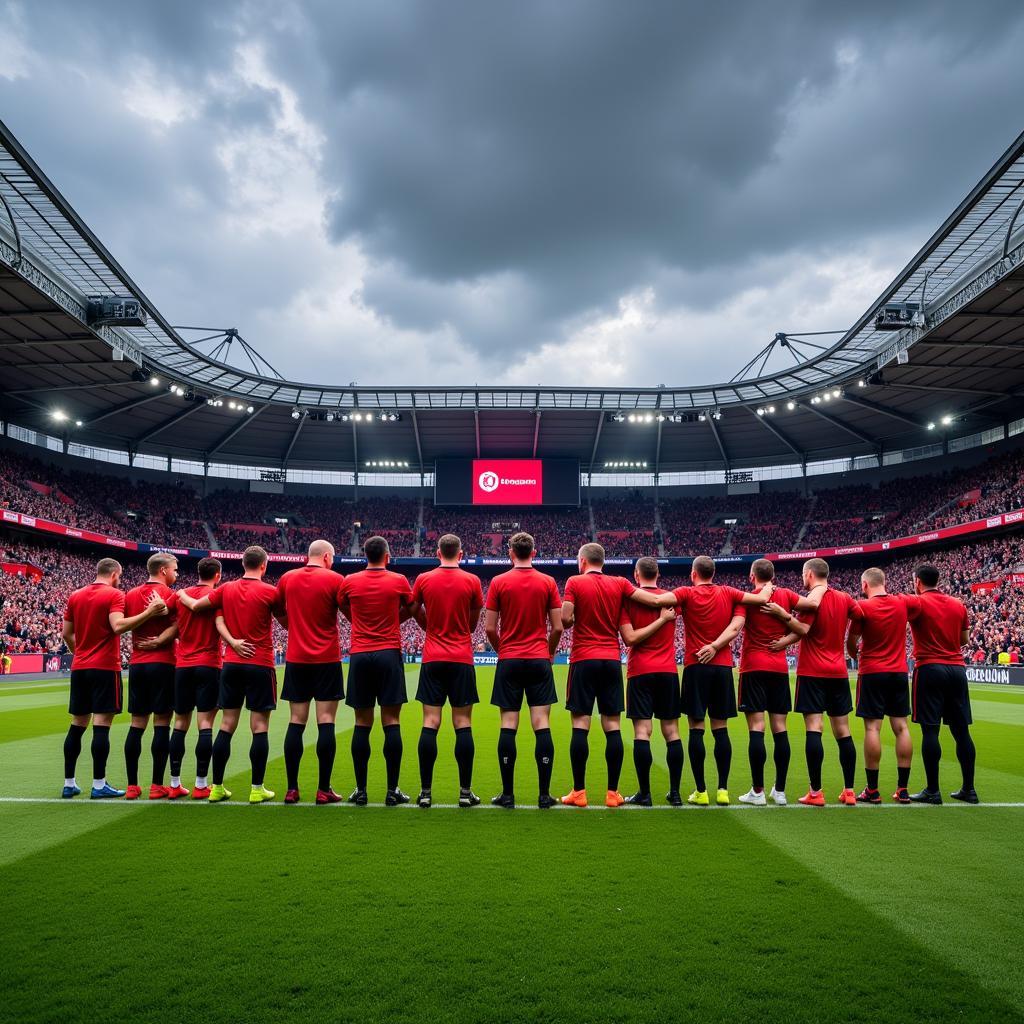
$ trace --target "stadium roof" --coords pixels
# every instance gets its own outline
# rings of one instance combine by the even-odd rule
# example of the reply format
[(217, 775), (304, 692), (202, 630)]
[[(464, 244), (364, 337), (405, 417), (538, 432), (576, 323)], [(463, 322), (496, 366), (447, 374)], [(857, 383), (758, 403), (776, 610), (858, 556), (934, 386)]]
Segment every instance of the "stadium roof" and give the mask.
[[(407, 462), (411, 470), (430, 469), (439, 455), (577, 456), (585, 471), (624, 461), (646, 464), (648, 472), (788, 464), (906, 448), (1004, 423), (1018, 415), (1024, 388), (1024, 134), (1020, 135), (859, 320), (830, 347), (811, 335), (779, 336), (729, 382), (713, 386), (641, 388), (504, 387), (322, 386), (284, 380), (237, 333), (211, 330), (203, 341), (218, 344), (212, 355), (202, 352), (169, 323), (55, 188), (5, 126), (0, 127), (0, 415), (26, 426), (54, 433), (53, 409), (65, 410), (71, 441), (210, 462), (358, 470), (371, 461)], [(146, 327), (87, 326), (86, 298), (99, 294), (139, 298), (150, 316)], [(924, 310), (920, 321), (895, 333), (875, 330), (875, 313), (893, 302), (918, 302)]]

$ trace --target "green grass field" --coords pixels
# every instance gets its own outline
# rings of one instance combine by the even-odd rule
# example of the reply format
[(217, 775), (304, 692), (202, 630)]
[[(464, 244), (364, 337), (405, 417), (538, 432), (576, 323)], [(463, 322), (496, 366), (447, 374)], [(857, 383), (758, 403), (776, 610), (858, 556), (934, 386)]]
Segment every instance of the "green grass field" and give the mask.
[[(235, 742), (227, 783), (237, 790), (231, 804), (40, 802), (60, 795), (67, 683), (49, 681), (0, 685), (0, 988), (3, 1020), (20, 1021), (575, 1021), (1024, 1021), (1020, 920), (1024, 693), (981, 687), (973, 689), (978, 791), (988, 806), (679, 809), (535, 810), (536, 776), (528, 722), (521, 727), (516, 785), (522, 810), (249, 806), (246, 725)], [(486, 703), (477, 708), (475, 789), (486, 800), (498, 790), (496, 710)], [(450, 724), (444, 723), (434, 783), (435, 801), (451, 803), (458, 796)], [(403, 788), (416, 795), (419, 705), (409, 704), (404, 719)], [(568, 713), (554, 714), (556, 791), (569, 789)], [(283, 797), (285, 705), (274, 718), (268, 785)], [(335, 789), (347, 793), (354, 781), (348, 752), (351, 712), (340, 714)], [(792, 717), (791, 801), (806, 790), (802, 720)], [(734, 723), (733, 797), (749, 788), (743, 719)], [(604, 791), (603, 742), (594, 729), (589, 779), (592, 798)], [(113, 730), (109, 778), (122, 785), (125, 715)], [(316, 787), (315, 726), (308, 727), (302, 784), (309, 799)], [(372, 736), (371, 801), (384, 798), (379, 725)], [(832, 801), (840, 789), (834, 742), (826, 735), (826, 793)], [(951, 741), (944, 736), (943, 790), (959, 781)], [(655, 737), (655, 797), (665, 793), (664, 743)], [(888, 749), (881, 775), (885, 797), (893, 790), (894, 762)], [(623, 793), (635, 786), (627, 725)], [(91, 775), (87, 735), (79, 770), (80, 784)], [(491, 669), (479, 669), (481, 694), (489, 696)], [(195, 774), (191, 733), (184, 779)], [(148, 734), (141, 775), (147, 782)], [(917, 763), (912, 788), (923, 783)]]

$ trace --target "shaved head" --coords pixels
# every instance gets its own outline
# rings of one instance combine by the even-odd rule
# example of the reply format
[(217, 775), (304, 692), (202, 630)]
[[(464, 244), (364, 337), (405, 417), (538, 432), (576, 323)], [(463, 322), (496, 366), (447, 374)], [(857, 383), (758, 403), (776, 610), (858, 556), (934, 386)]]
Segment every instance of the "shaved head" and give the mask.
[(333, 559), (335, 552), (334, 546), (326, 540), (322, 539), (317, 539), (310, 544), (308, 550), (308, 557), (311, 559), (321, 559), (327, 554)]

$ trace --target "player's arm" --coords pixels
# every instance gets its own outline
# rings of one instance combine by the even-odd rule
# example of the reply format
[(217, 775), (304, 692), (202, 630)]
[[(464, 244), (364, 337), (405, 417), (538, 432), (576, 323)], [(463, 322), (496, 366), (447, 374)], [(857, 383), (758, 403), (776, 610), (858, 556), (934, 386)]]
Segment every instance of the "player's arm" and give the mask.
[(769, 647), (771, 651), (780, 652), (797, 643), (802, 637), (795, 632), (791, 632), (786, 635), (770, 643)]
[(732, 643), (739, 634), (745, 621), (745, 615), (735, 615), (727, 626), (714, 641), (703, 646), (697, 653), (698, 661), (702, 664), (709, 664), (715, 656)]
[(146, 651), (156, 650), (169, 644), (177, 638), (178, 634), (178, 624), (175, 622), (164, 630), (162, 633), (154, 637), (136, 639), (134, 645), (136, 649)]
[(769, 603), (774, 590), (774, 585), (770, 580), (762, 585), (761, 589), (757, 593), (751, 592), (743, 592), (741, 603), (745, 605), (763, 606)]
[(210, 601), (209, 594), (197, 599), (182, 591), (178, 591), (178, 600), (185, 608), (191, 612), (203, 612), (213, 607), (213, 603)]
[(846, 649), (847, 653), (852, 660), (856, 661), (859, 654), (859, 646), (858, 642), (862, 633), (862, 628), (858, 620), (853, 620), (850, 625), (846, 640)]
[(66, 618), (63, 622), (62, 633), (62, 639), (69, 652), (73, 654), (75, 651), (75, 636), (74, 623)]
[(109, 612), (109, 623), (114, 634), (119, 636), (126, 632), (132, 631), (153, 617), (167, 614), (167, 605), (158, 593), (154, 592), (146, 608), (140, 613), (134, 616), (126, 617), (121, 610)]
[(215, 623), (218, 633), (224, 641), (234, 652), (238, 656), (246, 659), (252, 657), (255, 652), (255, 646), (247, 640), (236, 639), (230, 632), (226, 624), (222, 615), (218, 614), (215, 619)]
[(660, 616), (651, 623), (643, 627), (637, 628), (627, 621), (621, 622), (619, 631), (624, 643), (631, 647), (642, 643), (654, 635), (667, 623), (674, 622), (676, 616), (674, 609), (665, 607), (661, 611)]
[(650, 591), (637, 587), (628, 595), (629, 599), (651, 608), (657, 608), (674, 607), (678, 602), (674, 592), (670, 591), (656, 595)]
[(800, 597), (794, 606), (795, 610), (800, 611), (816, 611), (820, 604), (822, 597), (828, 588), (826, 584), (822, 583), (817, 585), (808, 592), (808, 594)]
[(558, 608), (551, 608), (548, 613), (550, 626), (548, 637), (549, 658), (553, 659), (557, 651), (558, 646), (565, 628), (562, 616), (562, 611)]
[(572, 627), (574, 623), (574, 602), (566, 600), (562, 605), (560, 615), (560, 623), (563, 630)]
[[(414, 599), (408, 609), (404, 609), (407, 613), (404, 617), (413, 619), (425, 633), (427, 628), (426, 623), (425, 607), (421, 599)], [(400, 621), (404, 621), (401, 609), (400, 611)], [(470, 619), (472, 620), (472, 613)]]
[(497, 610), (491, 609), (487, 609), (485, 613), (485, 634), (492, 649), (497, 653), (499, 649), (498, 616)]

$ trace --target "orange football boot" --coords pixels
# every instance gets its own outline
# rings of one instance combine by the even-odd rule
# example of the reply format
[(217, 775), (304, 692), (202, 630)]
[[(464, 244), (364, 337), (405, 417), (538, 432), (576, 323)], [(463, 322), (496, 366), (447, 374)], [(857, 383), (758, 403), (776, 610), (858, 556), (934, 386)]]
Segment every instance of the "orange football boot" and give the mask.
[(568, 794), (561, 798), (561, 803), (568, 806), (573, 806), (581, 808), (585, 808), (588, 806), (586, 790), (573, 790)]

